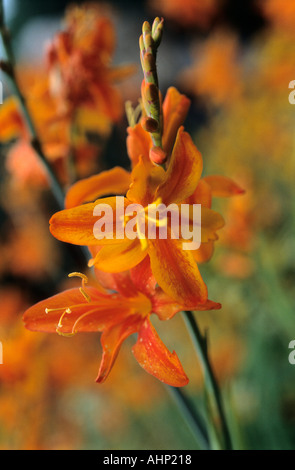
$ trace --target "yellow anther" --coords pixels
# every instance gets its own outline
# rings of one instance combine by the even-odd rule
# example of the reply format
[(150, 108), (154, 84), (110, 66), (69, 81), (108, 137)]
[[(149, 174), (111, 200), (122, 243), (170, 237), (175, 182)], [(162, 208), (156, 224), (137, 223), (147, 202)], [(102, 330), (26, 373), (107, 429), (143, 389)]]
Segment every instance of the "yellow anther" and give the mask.
[(88, 282), (88, 278), (85, 274), (78, 272), (73, 272), (69, 274), (68, 273), (68, 277), (78, 277), (82, 279), (82, 287), (79, 288), (80, 293), (82, 294), (86, 301), (90, 303), (91, 302), (91, 298), (89, 294), (86, 292), (85, 288), (85, 284), (89, 283)]
[(67, 337), (71, 337), (75, 335), (75, 333), (65, 333), (61, 332), (58, 328), (56, 328), (56, 332), (61, 336)]
[(82, 279), (85, 283), (88, 283), (88, 278), (85, 274), (78, 272), (73, 272), (69, 274), (68, 275), (69, 278), (74, 277), (78, 277)]
[(91, 302), (91, 298), (89, 294), (87, 294), (87, 293), (81, 286), (79, 289), (80, 292), (86, 300), (86, 301), (90, 303)]

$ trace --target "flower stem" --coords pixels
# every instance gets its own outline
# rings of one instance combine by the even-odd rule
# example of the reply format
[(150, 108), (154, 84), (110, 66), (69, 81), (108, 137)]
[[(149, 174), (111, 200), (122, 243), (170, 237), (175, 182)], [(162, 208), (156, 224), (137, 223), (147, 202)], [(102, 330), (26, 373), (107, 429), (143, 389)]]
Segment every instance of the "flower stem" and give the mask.
[(199, 446), (200, 450), (209, 450), (210, 448), (209, 438), (205, 427), (202, 418), (197, 411), (197, 410), (192, 408), (191, 404), (186, 396), (180, 388), (168, 386), (168, 390), (174, 399), (182, 415), (186, 421), (196, 440)]
[(9, 80), (12, 91), (18, 99), (23, 116), (28, 128), (31, 140), (31, 144), (43, 166), (44, 166), (49, 178), (52, 191), (57, 202), (60, 208), (64, 208), (64, 192), (51, 166), (42, 149), (42, 146), (37, 131), (27, 106), (25, 98), (21, 92), (15, 72), (15, 61), (10, 38), (10, 33), (5, 24), (4, 15), (3, 0), (0, 0), (0, 32), (6, 56), (6, 60), (1, 62), (1, 68), (6, 74)]
[(215, 407), (220, 425), (224, 450), (233, 450), (232, 440), (227, 422), (219, 386), (217, 381), (208, 355), (207, 344), (207, 339), (201, 333), (196, 320), (191, 311), (184, 311), (184, 319), (199, 358), (203, 370), (205, 381), (205, 386), (208, 397), (210, 397), (214, 406)]

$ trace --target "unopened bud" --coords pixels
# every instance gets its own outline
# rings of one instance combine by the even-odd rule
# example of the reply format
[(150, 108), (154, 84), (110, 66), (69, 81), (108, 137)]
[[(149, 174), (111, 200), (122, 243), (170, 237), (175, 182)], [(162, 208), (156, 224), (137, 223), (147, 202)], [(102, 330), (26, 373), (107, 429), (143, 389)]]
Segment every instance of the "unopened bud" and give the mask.
[(153, 133), (157, 131), (159, 126), (158, 127), (158, 123), (155, 119), (145, 116), (147, 117), (143, 117), (141, 121), (141, 126), (142, 124), (143, 129), (150, 133)]
[(158, 102), (159, 98), (159, 91), (156, 85), (152, 83), (147, 83), (145, 82), (144, 90), (145, 99), (149, 102)]
[(153, 22), (152, 27), (152, 35), (153, 37), (155, 33), (158, 26), (161, 21), (159, 17), (156, 17)]
[(148, 33), (143, 36), (144, 45), (146, 52), (151, 54), (153, 53), (154, 43), (152, 36), (150, 33)]
[(143, 61), (144, 73), (155, 72), (156, 70), (156, 63), (154, 55), (151, 53), (145, 53), (143, 57)]
[(158, 18), (157, 17), (154, 21), (152, 28), (152, 36), (154, 43), (155, 47), (157, 48), (160, 44), (162, 37), (163, 33), (164, 21), (163, 17), (161, 20)]
[(149, 156), (150, 160), (154, 163), (160, 165), (164, 164), (167, 158), (167, 154), (165, 153), (161, 147), (157, 147), (155, 146), (150, 149)]
[(144, 21), (142, 28), (142, 31), (143, 35), (150, 33), (151, 33), (151, 27), (148, 21)]

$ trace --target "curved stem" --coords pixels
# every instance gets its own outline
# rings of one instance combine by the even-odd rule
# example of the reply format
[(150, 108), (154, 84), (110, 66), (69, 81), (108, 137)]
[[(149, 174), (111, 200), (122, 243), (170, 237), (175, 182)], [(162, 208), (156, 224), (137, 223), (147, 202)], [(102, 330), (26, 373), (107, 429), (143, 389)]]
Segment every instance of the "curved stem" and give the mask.
[(209, 396), (215, 406), (219, 419), (223, 441), (224, 450), (232, 450), (233, 448), (232, 440), (227, 422), (220, 391), (208, 354), (207, 347), (207, 340), (201, 333), (196, 320), (191, 311), (184, 311), (184, 319), (191, 337), (202, 366), (205, 379), (205, 386)]

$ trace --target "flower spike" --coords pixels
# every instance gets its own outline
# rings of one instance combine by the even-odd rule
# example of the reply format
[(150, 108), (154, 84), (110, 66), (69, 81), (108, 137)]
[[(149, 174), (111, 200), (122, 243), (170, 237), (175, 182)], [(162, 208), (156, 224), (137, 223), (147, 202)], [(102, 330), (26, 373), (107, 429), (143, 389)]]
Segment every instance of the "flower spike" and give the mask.
[(157, 50), (161, 41), (163, 30), (163, 19), (156, 18), (153, 23), (152, 28), (146, 20), (143, 24), (142, 31), (139, 42), (141, 63), (144, 75), (144, 79), (142, 85), (142, 98), (143, 110), (145, 115), (142, 121), (142, 125), (145, 130), (150, 133), (156, 153), (157, 158), (153, 159), (155, 153), (150, 152), (150, 159), (157, 164), (163, 165), (167, 157), (162, 148), (163, 118), (161, 98), (159, 89), (156, 62)]

